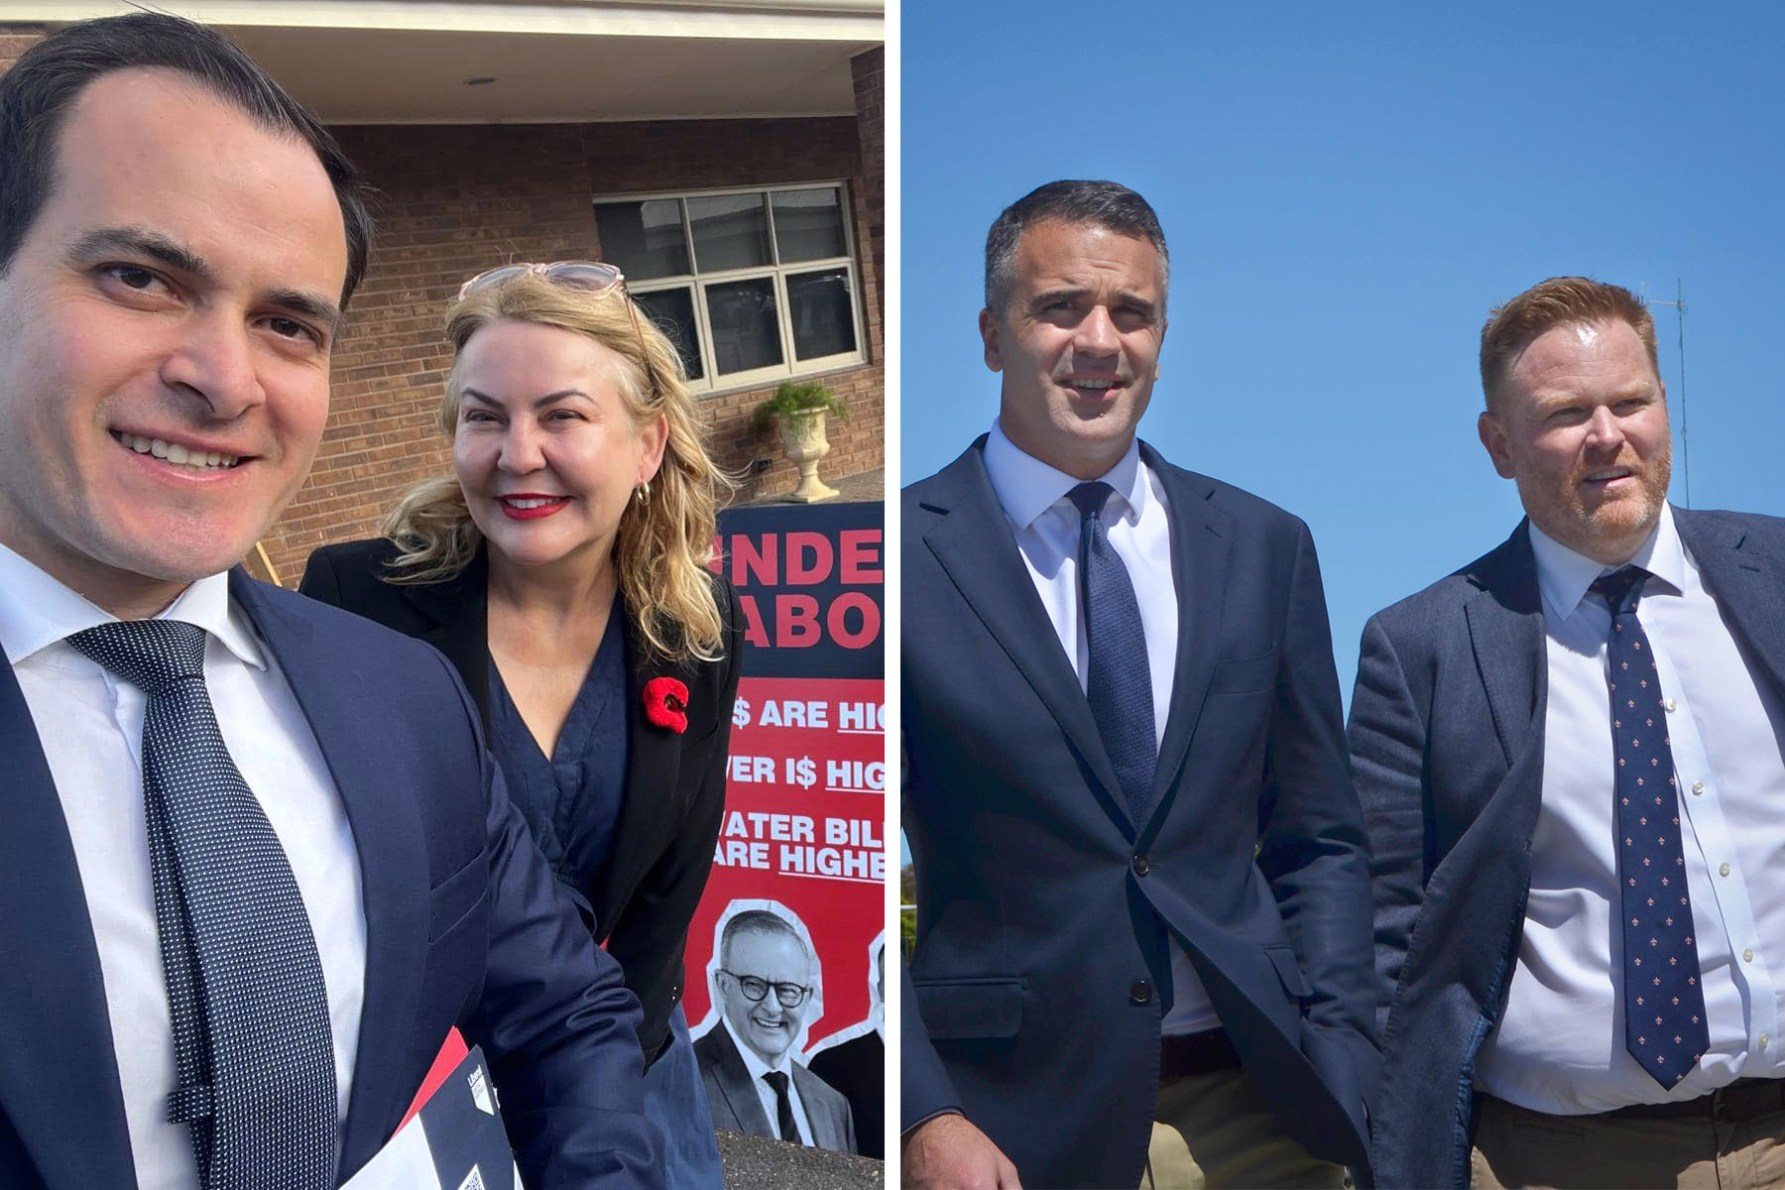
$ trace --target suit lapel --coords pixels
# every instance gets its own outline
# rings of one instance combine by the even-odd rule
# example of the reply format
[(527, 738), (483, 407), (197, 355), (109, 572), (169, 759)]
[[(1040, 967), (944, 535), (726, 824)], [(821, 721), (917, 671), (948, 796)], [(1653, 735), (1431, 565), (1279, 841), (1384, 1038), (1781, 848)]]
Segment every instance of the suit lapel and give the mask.
[(0, 755), (7, 765), (5, 829), (0, 831), (0, 899), (12, 917), (0, 974), (0, 1054), (0, 1117), (15, 1131), (49, 1186), (134, 1186), (135, 1174), (100, 965), (82, 881), (58, 794), (29, 711), (10, 665), (0, 663)]
[(482, 547), (469, 565), (458, 575), (442, 583), (392, 585), (394, 589), (432, 626), (417, 637), (439, 650), (456, 669), (477, 706), (487, 733), (490, 714), (490, 667), (487, 626), (487, 595), (488, 567), (486, 551)]
[(1720, 611), (1736, 638), (1747, 647), (1748, 657), (1762, 668), (1774, 691), (1785, 697), (1785, 577), (1778, 558), (1769, 557), (1754, 547), (1750, 534), (1741, 525), (1701, 518), (1686, 510), (1674, 509), (1675, 523)]
[[(697, 686), (697, 678), (690, 667), (653, 660), (634, 618), (617, 604), (616, 613), (626, 615), (627, 650), (627, 755), (623, 798), (612, 838), (628, 842), (626, 847), (616, 848), (606, 868), (607, 877), (601, 903), (611, 906), (619, 903), (615, 890), (637, 886), (637, 861), (657, 856), (661, 848), (644, 843), (655, 836), (664, 820), (682, 822), (682, 807), (671, 803), (681, 792), (680, 767), (682, 741), (699, 738), (715, 708), (697, 704), (707, 692)], [(657, 676), (673, 676), (688, 686), (691, 703), (688, 728), (682, 735), (651, 725), (641, 711), (645, 683)], [(598, 936), (608, 935), (614, 924), (612, 920), (597, 922)]]
[(1172, 565), (1178, 605), (1178, 635), (1172, 695), (1149, 802), (1148, 823), (1159, 823), (1187, 754), (1213, 673), (1224, 611), (1230, 547), (1230, 518), (1211, 504), (1212, 488), (1194, 483), (1192, 477), (1166, 463), (1149, 445), (1141, 443), (1142, 461), (1159, 476), (1167, 494), (1171, 526)]
[(1535, 564), (1526, 523), (1522, 523), (1506, 543), (1482, 559), (1472, 577), (1480, 589), (1463, 605), (1474, 654), (1491, 712), (1494, 728), (1507, 764), (1511, 767), (1534, 742), (1533, 728), (1546, 703), (1547, 676), (1545, 630)]
[(772, 1137), (777, 1135), (775, 1127), (767, 1115), (748, 1069), (729, 1033), (721, 1022), (715, 1022), (714, 1029), (720, 1033), (720, 1069), (717, 1081), (744, 1133)]
[(983, 623), (1056, 720), (1073, 749), (1082, 756), (1101, 785), (1104, 803), (1122, 822), (1130, 822), (1120, 787), (1078, 679), (1040, 602), (983, 466), (983, 437), (937, 477), (947, 482), (935, 498), (935, 507), (946, 515), (924, 535), (924, 542), (975, 615)]
[(414, 799), (390, 796), (405, 785), (405, 773), (390, 770), (380, 709), (353, 697), (361, 685), (355, 671), (377, 661), (347, 654), (272, 603), (239, 568), (231, 573), (231, 592), (267, 644), (306, 717), (345, 806), (359, 858), (367, 936), (363, 1007), (351, 1098), (342, 1140), (343, 1168), (357, 1168), (385, 1139), (384, 1132), (416, 1088), (400, 1085), (428, 952), (428, 869), (423, 828)]

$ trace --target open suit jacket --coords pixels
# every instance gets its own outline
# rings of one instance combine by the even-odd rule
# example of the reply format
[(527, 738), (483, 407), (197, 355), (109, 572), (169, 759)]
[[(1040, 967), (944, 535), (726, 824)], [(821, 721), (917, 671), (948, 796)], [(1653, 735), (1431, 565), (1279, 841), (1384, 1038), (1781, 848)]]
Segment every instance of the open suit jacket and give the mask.
[(1142, 460), (1162, 479), (1169, 504), (1180, 628), (1173, 690), (1148, 811), (1132, 819), (1083, 691), (1039, 599), (983, 467), (983, 437), (948, 468), (903, 493), (903, 726), (907, 759), (904, 826), (914, 855), (918, 925), (902, 1017), (902, 1129), (957, 1107), (1012, 1159), (1026, 1185), (1138, 1185), (1154, 1118), (1165, 993), (1170, 986), (1168, 936), (1185, 947), (1243, 1063), (1289, 1133), (1316, 1155), (1361, 1168), (1367, 1159), (1361, 1083), (1373, 1075), (1367, 864), (1359, 812), (1348, 774), (1323, 592), (1312, 542), (1301, 521), (1233, 487), (1170, 466), (1143, 443)]
[[(1380, 1090), (1372, 1102), (1377, 1177), (1383, 1186), (1468, 1185), (1474, 1056), (1504, 1009), (1522, 934), (1531, 869), (1530, 844), (1541, 806), (1547, 693), (1547, 635), (1527, 522), (1522, 522), (1506, 543), (1447, 578), (1374, 616), (1365, 627), (1349, 728), (1355, 775), (1374, 852), (1376, 962), (1384, 1057)], [(1674, 509), (1676, 526), (1761, 686), (1785, 695), (1785, 519)]]
[[(391, 1136), (452, 1026), (483, 1047), (502, 1096), (504, 1120), (528, 1186), (655, 1185), (650, 1134), (641, 1112), (636, 1003), (611, 960), (599, 954), (527, 834), (483, 748), (475, 711), (453, 673), (436, 653), (377, 626), (247, 578), (239, 569), (230, 575), (231, 594), (276, 660), (307, 719), (346, 809), (361, 867), (366, 937), (364, 1003), (354, 1078), (342, 1134), (341, 1176), (356, 1170)], [(5, 772), (0, 837), (0, 1039), (0, 1187), (62, 1190), (136, 1185), (114, 1050), (132, 1040), (111, 1035), (99, 961), (77, 863), (39, 737), (10, 666), (0, 666), (0, 750)]]
[[(718, 1022), (694, 1044), (716, 1128), (751, 1135), (773, 1138), (777, 1136), (737, 1047), (723, 1025)], [(796, 1060), (790, 1064), (791, 1079), (800, 1097), (816, 1147), (853, 1154), (857, 1149), (849, 1103), (842, 1095)]]
[[(668, 1042), (668, 1015), (682, 994), (686, 932), (707, 880), (724, 810), (724, 780), (733, 705), (741, 668), (743, 618), (732, 586), (716, 574), (711, 581), (727, 631), (725, 654), (719, 661), (669, 664), (649, 657), (636, 623), (628, 618), (629, 656), (626, 697), (629, 702), (628, 764), (620, 816), (605, 854), (591, 855), (577, 843), (581, 817), (574, 801), (553, 806), (533, 824), (535, 836), (567, 882), (592, 910), (594, 935), (622, 965), (626, 982), (644, 1006), (640, 1037), (645, 1054), (654, 1059)], [(376, 539), (322, 548), (311, 556), (300, 588), (303, 593), (354, 612), (435, 646), (452, 662), (475, 701), (487, 730), (491, 665), (487, 645), (487, 561), (483, 553), (460, 575), (446, 583), (393, 585), (380, 578), (397, 551), (388, 540)], [(649, 724), (639, 711), (644, 684), (657, 675), (676, 677), (689, 688), (688, 727), (680, 734)]]

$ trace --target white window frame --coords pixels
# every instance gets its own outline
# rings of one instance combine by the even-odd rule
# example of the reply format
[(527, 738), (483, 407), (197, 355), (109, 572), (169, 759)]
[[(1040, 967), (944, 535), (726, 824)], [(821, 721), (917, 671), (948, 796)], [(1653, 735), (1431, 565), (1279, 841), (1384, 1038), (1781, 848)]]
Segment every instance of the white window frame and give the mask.
[[(793, 378), (861, 364), (867, 362), (864, 302), (857, 263), (854, 219), (850, 189), (846, 179), (818, 179), (778, 185), (603, 194), (595, 196), (592, 204), (677, 201), (680, 205), (685, 250), (695, 272), (636, 281), (627, 277), (628, 290), (637, 296), (680, 289), (689, 293), (704, 377), (688, 381), (690, 392), (707, 395), (758, 388)], [(718, 371), (706, 300), (707, 288), (719, 282), (772, 279), (784, 363), (721, 375)], [(769, 233), (771, 264), (737, 269), (700, 271), (686, 200), (739, 195), (762, 196)], [(850, 291), (855, 350), (807, 360), (797, 359), (787, 288), (787, 276), (837, 270), (844, 269)], [(782, 263), (771, 211), (773, 193), (830, 188), (838, 190), (845, 243), (845, 255)]]

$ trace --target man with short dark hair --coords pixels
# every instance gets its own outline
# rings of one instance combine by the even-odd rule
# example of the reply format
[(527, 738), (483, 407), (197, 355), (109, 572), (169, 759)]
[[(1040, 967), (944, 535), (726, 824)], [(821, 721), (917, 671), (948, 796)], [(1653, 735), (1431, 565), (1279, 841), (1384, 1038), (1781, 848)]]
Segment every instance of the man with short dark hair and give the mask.
[(721, 1018), (694, 1046), (717, 1128), (851, 1153), (857, 1149), (847, 1100), (795, 1060), (796, 1048), (815, 989), (812, 956), (794, 925), (769, 910), (749, 909), (729, 919), (722, 932), (713, 992)]
[(0, 83), (0, 647), (0, 752), (7, 766), (0, 939), (0, 1184), (11, 1186), (324, 1190), (356, 1171), (389, 1139), (454, 1025), (486, 1050), (518, 1162), (530, 1184), (655, 1185), (652, 1142), (641, 1112), (638, 1006), (553, 880), (482, 748), (475, 710), (438, 653), (358, 619), (247, 579), (236, 566), (306, 477), (326, 421), (330, 350), (366, 257), (370, 228), (351, 168), (326, 131), (234, 46), (204, 27), (155, 13), (70, 25), (27, 51)]
[(1480, 438), (1500, 476), (1515, 480), (1527, 517), (1496, 550), (1374, 617), (1365, 628), (1349, 729), (1354, 769), (1372, 843), (1383, 1078), (1374, 1105), (1376, 1171), (1383, 1185), (1777, 1185), (1785, 1182), (1785, 1070), (1778, 1040), (1785, 984), (1769, 974), (1785, 924), (1777, 857), (1785, 850), (1785, 585), (1785, 520), (1670, 507), (1671, 441), (1651, 317), (1630, 291), (1580, 277), (1545, 280), (1493, 312), (1482, 333)]
[(1367, 856), (1342, 746), (1339, 699), (1318, 565), (1306, 526), (1255, 496), (1172, 466), (1135, 435), (1152, 393), (1166, 322), (1168, 255), (1156, 215), (1140, 195), (1110, 181), (1045, 184), (1004, 211), (986, 240), (986, 307), (978, 317), (988, 367), (1003, 375), (998, 421), (953, 464), (903, 494), (905, 827), (914, 857), (918, 924), (902, 1014), (903, 1175), (912, 1186), (1340, 1185), (1344, 1165), (1367, 1166), (1362, 1088), (1371, 1078)]

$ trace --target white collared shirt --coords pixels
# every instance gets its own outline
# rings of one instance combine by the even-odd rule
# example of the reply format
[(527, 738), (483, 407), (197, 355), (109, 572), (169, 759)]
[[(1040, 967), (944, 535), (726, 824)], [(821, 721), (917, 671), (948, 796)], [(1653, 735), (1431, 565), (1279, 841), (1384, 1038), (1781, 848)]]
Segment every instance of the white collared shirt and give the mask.
[[(1077, 574), (1081, 514), (1068, 496), (1081, 482), (1015, 447), (995, 421), (983, 452), (987, 473), (1043, 607), (1083, 690), (1088, 683), (1088, 649)], [(1156, 748), (1163, 739), (1173, 691), (1179, 628), (1168, 503), (1160, 480), (1140, 460), (1137, 442), (1132, 441), (1120, 461), (1100, 479), (1115, 489), (1100, 514), (1110, 545), (1127, 569), (1139, 605), (1152, 683)], [(1213, 1029), (1221, 1023), (1185, 951), (1172, 939), (1173, 1005), (1163, 1024), (1164, 1033), (1177, 1034)]]
[(1758, 687), (1665, 506), (1657, 530), (1631, 562), (1651, 572), (1636, 609), (1658, 668), (1685, 829), (1681, 833), (1711, 1046), (1692, 1074), (1667, 1093), (1625, 1051), (1621, 930), (1614, 928), (1613, 900), (1618, 894), (1613, 814), (1613, 749), (1606, 673), (1611, 614), (1602, 598), (1587, 594), (1590, 583), (1609, 570), (1531, 528), (1547, 632), (1548, 695), (1541, 812), (1532, 839), (1532, 878), (1522, 941), (1503, 1019), (1478, 1056), (1477, 1084), (1496, 1097), (1551, 1115), (1585, 1114), (1632, 1105), (1693, 1099), (1742, 1077), (1783, 1077), (1780, 990), (1770, 971), (1772, 960), (1785, 961), (1785, 850), (1785, 717), (1771, 692)]
[[(67, 644), (67, 635), (116, 619), (4, 546), (0, 546), (0, 639), (33, 719), (62, 804), (85, 895), (100, 965), (136, 1172), (141, 1190), (189, 1190), (199, 1184), (187, 1127), (166, 1122), (166, 1102), (175, 1080), (173, 1042), (152, 890), (140, 757), (146, 696)], [(365, 932), (358, 858), (343, 806), (304, 715), (277, 667), (228, 593), (227, 574), (195, 582), (159, 617), (191, 623), (206, 630), (205, 678), (228, 750), (260, 803), (287, 854), (319, 948), (328, 998), (336, 1065), (338, 1110), (345, 1115), (354, 1070), (363, 997)]]
[[(779, 1136), (778, 1102), (776, 1092), (763, 1077), (767, 1072), (776, 1071), (788, 1075), (788, 1093), (800, 1140), (808, 1146), (816, 1146), (803, 1103), (792, 1075), (791, 1046), (779, 1056), (773, 1065), (765, 1063), (756, 1052), (743, 1042), (731, 1027), (728, 1019), (721, 1013), (720, 1022), (743, 1061), (763, 1107), (771, 1128)], [(794, 1138), (779, 1137), (785, 1141)]]

